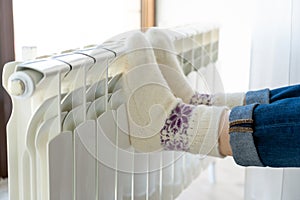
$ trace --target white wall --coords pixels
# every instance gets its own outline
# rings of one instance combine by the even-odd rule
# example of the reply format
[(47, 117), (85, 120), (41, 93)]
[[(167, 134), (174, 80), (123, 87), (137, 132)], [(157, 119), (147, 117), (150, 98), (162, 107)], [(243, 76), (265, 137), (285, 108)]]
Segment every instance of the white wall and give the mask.
[(80, 47), (90, 44), (100, 44), (107, 39), (117, 34), (134, 29), (139, 29), (140, 25), (140, 0), (86, 0), (82, 1), (76, 0), (13, 0), (15, 36), (16, 57), (19, 61), (22, 57), (22, 46), (37, 46), (39, 56), (51, 53), (56, 53), (63, 50)]

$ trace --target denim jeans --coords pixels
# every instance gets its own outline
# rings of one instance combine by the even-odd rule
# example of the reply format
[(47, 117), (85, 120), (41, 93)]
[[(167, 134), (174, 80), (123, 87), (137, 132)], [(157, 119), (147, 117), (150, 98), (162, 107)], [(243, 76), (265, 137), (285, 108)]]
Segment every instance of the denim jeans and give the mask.
[(230, 134), (231, 144), (233, 151), (233, 156), (237, 163), (244, 166), (260, 166), (283, 167), (300, 167), (300, 85), (296, 85), (270, 90), (267, 89), (258, 91), (251, 91), (246, 94), (246, 99), (247, 105), (234, 108), (231, 113), (230, 118), (231, 129)]

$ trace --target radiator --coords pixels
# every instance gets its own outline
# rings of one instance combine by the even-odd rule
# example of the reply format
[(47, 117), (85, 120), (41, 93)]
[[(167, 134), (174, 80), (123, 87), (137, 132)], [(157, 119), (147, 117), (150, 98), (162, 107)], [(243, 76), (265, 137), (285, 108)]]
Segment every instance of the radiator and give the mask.
[[(180, 152), (160, 152), (149, 154), (134, 154), (134, 148), (127, 149), (127, 153), (114, 147), (104, 135), (103, 131), (115, 132), (116, 136), (123, 129), (115, 124), (122, 123), (122, 116), (117, 116), (116, 111), (120, 109), (118, 93), (116, 89), (118, 80), (121, 76), (120, 69), (114, 69), (107, 67), (116, 57), (126, 50), (124, 44), (127, 33), (113, 38), (100, 45), (90, 46), (80, 49), (67, 51), (48, 57), (38, 58), (24, 62), (12, 62), (5, 64), (3, 72), (3, 85), (12, 98), (13, 108), (11, 116), (7, 126), (9, 181), (9, 196), (11, 200), (65, 200), (72, 199), (85, 200), (96, 199), (105, 200), (109, 199), (148, 200), (165, 200), (174, 199), (209, 165), (214, 162), (212, 158)], [(166, 29), (174, 42), (179, 60), (185, 73), (195, 88), (201, 92), (215, 92), (220, 89), (220, 80), (216, 70), (215, 64), (218, 58), (219, 31), (217, 27), (186, 26)]]

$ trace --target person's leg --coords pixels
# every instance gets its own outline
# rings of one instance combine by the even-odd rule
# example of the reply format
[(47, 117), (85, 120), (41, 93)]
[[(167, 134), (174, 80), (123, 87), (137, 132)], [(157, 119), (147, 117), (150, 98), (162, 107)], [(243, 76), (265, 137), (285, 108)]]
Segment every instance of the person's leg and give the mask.
[(288, 98), (299, 97), (300, 97), (300, 84), (298, 85), (289, 86), (285, 87), (279, 88), (272, 90), (270, 90), (270, 103), (272, 103), (276, 101)]
[(252, 104), (233, 108), (230, 115), (230, 143), (236, 163), (245, 166), (260, 166), (283, 167), (300, 167), (300, 97), (295, 97), (278, 100), (270, 104)]
[(252, 104), (255, 103), (264, 104), (268, 104), (273, 103), (279, 100), (285, 99), (287, 98), (300, 97), (300, 84), (297, 85), (289, 86), (288, 86), (275, 89), (272, 90), (266, 89), (254, 91), (250, 91), (246, 93), (246, 105)]
[(196, 91), (194, 91), (188, 82), (179, 63), (174, 45), (169, 37), (163, 30), (157, 29), (149, 29), (146, 34), (148, 39), (149, 39), (154, 50), (155, 55), (159, 68), (172, 91), (175, 96), (182, 99), (186, 103), (194, 105), (200, 105), (227, 106), (230, 108), (240, 105), (244, 105), (245, 93), (232, 93), (224, 94), (226, 93), (208, 94), (202, 94)]
[[(300, 97), (292, 97), (288, 96), (286, 99), (278, 100), (270, 104), (266, 104), (258, 105), (254, 110), (254, 126), (255, 128), (253, 134), (254, 142), (261, 160), (263, 164), (267, 166), (278, 167), (300, 167)], [(284, 89), (283, 91), (290, 92), (294, 87)], [(291, 93), (292, 95), (296, 93)]]

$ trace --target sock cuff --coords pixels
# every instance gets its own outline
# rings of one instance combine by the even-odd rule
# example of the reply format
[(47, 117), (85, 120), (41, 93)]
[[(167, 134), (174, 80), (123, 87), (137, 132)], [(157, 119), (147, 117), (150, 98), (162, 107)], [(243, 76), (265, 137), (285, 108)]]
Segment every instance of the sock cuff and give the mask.
[(221, 120), (226, 110), (228, 110), (227, 107), (222, 107), (198, 105), (192, 116), (189, 129), (188, 130), (188, 134), (193, 136), (191, 143), (189, 152), (196, 154), (208, 155), (218, 157), (223, 157), (219, 151), (218, 138), (219, 140), (220, 124)]
[(232, 109), (233, 107), (240, 106), (244, 105), (245, 97), (245, 93), (230, 93), (226, 94), (222, 93), (216, 93), (218, 94), (214, 94), (213, 97), (212, 102), (213, 100), (213, 105), (218, 106), (226, 106)]
[[(163, 149), (164, 149), (164, 147), (161, 143), (161, 130), (156, 132), (152, 127), (142, 127), (139, 129), (140, 128), (135, 126), (131, 126), (129, 127), (130, 133), (129, 132), (130, 138), (130, 142), (133, 147), (139, 152), (150, 152), (159, 151)], [(173, 109), (178, 105), (183, 103), (180, 99), (174, 99), (174, 100), (170, 102), (165, 102), (168, 106), (164, 108), (169, 111), (166, 114), (166, 116), (170, 116)], [(159, 121), (158, 122), (162, 123), (160, 128), (163, 128), (166, 122), (164, 120), (166, 119), (162, 119), (161, 116), (158, 116), (154, 119)], [(152, 136), (146, 137), (140, 137), (139, 138), (137, 134), (131, 134), (131, 132), (138, 133), (142, 134), (140, 135), (142, 136), (147, 134), (144, 133), (148, 132), (153, 133)], [(160, 127), (157, 125), (156, 123), (157, 127)]]
[(212, 104), (212, 98), (213, 96), (208, 94), (204, 94), (197, 92), (196, 91), (190, 99), (189, 104), (196, 105), (194, 106), (200, 105), (204, 105), (211, 106)]

